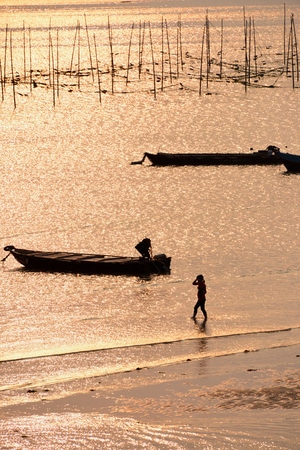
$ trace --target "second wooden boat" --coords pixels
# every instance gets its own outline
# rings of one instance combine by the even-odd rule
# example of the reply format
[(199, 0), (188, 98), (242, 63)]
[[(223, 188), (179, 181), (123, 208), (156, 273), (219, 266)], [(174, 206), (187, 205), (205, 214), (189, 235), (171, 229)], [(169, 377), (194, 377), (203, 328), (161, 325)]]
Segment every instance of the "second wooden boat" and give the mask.
[(279, 148), (275, 146), (269, 146), (264, 150), (260, 150), (250, 153), (169, 153), (159, 152), (156, 154), (145, 152), (141, 161), (132, 162), (131, 164), (142, 164), (147, 157), (152, 164), (152, 165), (159, 166), (182, 166), (187, 165), (191, 166), (230, 165), (272, 165), (283, 164), (278, 154)]

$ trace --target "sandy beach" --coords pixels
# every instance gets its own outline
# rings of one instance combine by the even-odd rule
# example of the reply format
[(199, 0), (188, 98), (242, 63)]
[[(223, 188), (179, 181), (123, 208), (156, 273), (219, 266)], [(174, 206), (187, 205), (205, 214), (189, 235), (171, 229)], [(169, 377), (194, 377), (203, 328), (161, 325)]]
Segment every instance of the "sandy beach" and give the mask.
[[(220, 444), (220, 433), (224, 435), (224, 443), (221, 448), (255, 448), (260, 441), (260, 448), (272, 448), (295, 449), (299, 448), (300, 428), (299, 408), (300, 404), (300, 347), (298, 345), (257, 351), (246, 351), (233, 355), (201, 360), (188, 360), (184, 363), (168, 365), (152, 368), (138, 368), (134, 371), (96, 378), (87, 379), (76, 382), (37, 388), (25, 391), (28, 398), (26, 403), (3, 407), (1, 411), (1, 434), (7, 445), (0, 448), (27, 448), (27, 442), (34, 449), (43, 435), (43, 428), (47, 422), (48, 449), (51, 442), (56, 445), (58, 435), (62, 433), (64, 440), (62, 448), (76, 448), (72, 442), (72, 429), (79, 426), (81, 439), (87, 445), (84, 436), (99, 436), (99, 427), (87, 433), (87, 423), (82, 421), (83, 417), (101, 418), (102, 426), (104, 417), (106, 430), (109, 422), (110, 436), (104, 448), (114, 448), (118, 427), (121, 423), (129, 429), (141, 426), (158, 430), (180, 430), (193, 435), (185, 442), (178, 443), (177, 448), (215, 448), (212, 437), (217, 437)], [(51, 423), (62, 424), (68, 423), (68, 433), (61, 431), (59, 427), (51, 432)], [(139, 447), (142, 443), (126, 442), (122, 428), (123, 448)], [(162, 448), (154, 439), (142, 445), (148, 448)], [(76, 393), (70, 394), (75, 388), (76, 383)], [(18, 441), (23, 447), (17, 447)], [(100, 448), (98, 442), (94, 448)], [(18, 393), (9, 392), (10, 396)], [(66, 396), (61, 397), (63, 390)], [(235, 436), (230, 438), (231, 432)]]

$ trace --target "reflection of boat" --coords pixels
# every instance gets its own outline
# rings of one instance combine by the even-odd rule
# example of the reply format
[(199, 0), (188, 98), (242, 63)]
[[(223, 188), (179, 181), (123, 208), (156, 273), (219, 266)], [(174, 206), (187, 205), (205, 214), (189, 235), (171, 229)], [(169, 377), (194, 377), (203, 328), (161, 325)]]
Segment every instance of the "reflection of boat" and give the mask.
[(279, 152), (279, 156), (281, 160), (281, 162), (285, 165), (286, 169), (290, 172), (296, 173), (300, 173), (300, 155), (291, 154), (287, 153), (283, 153)]
[(201, 165), (205, 166), (214, 165), (274, 165), (282, 163), (278, 155), (279, 148), (273, 146), (269, 146), (264, 150), (260, 150), (250, 153), (165, 153), (159, 152), (156, 154), (145, 152), (142, 160), (140, 161), (132, 162), (132, 164), (142, 164), (147, 157), (153, 165), (160, 166), (178, 166), (191, 165), (196, 166)]
[(13, 246), (7, 246), (3, 249), (10, 252), (20, 264), (24, 265), (28, 269), (38, 271), (61, 272), (65, 272), (89, 274), (120, 275), (145, 276), (152, 274), (170, 274), (170, 269), (171, 257), (161, 254), (150, 258), (144, 257), (135, 257), (113, 256), (94, 254), (87, 254), (64, 252), (48, 252), (20, 249)]

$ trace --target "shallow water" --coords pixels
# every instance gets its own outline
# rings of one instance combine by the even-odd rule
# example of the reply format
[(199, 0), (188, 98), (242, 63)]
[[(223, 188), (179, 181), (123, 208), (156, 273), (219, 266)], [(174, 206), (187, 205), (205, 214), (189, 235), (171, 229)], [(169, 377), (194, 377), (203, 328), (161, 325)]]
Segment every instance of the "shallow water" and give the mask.
[[(156, 101), (153, 96), (153, 79), (146, 75), (139, 82), (136, 71), (130, 73), (131, 83), (127, 87), (123, 77), (115, 81), (115, 95), (111, 95), (111, 81), (108, 74), (102, 74), (102, 89), (108, 91), (99, 103), (97, 81), (87, 78), (62, 78), (59, 94), (50, 87), (47, 76), (36, 79), (46, 81), (30, 92), (28, 83), (16, 86), (16, 110), (13, 106), (13, 87), (6, 86), (1, 111), (2, 170), (0, 239), (2, 245), (49, 250), (134, 255), (136, 243), (145, 236), (151, 237), (155, 253), (172, 255), (171, 275), (144, 280), (133, 277), (104, 277), (25, 272), (10, 256), (3, 265), (1, 272), (1, 391), (13, 386), (47, 385), (54, 382), (128, 370), (141, 366), (179, 361), (187, 357), (214, 356), (255, 349), (299, 343), (299, 177), (287, 174), (282, 166), (266, 167), (192, 167), (162, 168), (129, 164), (142, 158), (144, 151), (201, 152), (258, 150), (272, 144), (299, 154), (300, 132), (297, 121), (299, 114), (299, 88), (292, 89), (291, 79), (273, 74), (259, 81), (260, 88), (245, 88), (239, 83), (213, 81), (199, 98), (199, 80), (190, 73), (196, 70), (206, 9), (204, 5), (179, 7), (171, 5), (159, 9), (152, 4), (134, 6), (72, 7), (6, 9), (1, 18), (1, 58), (3, 62), (6, 23), (13, 31), (15, 72), (23, 73), (23, 19), (31, 31), (33, 68), (48, 72), (49, 19), (54, 43), (59, 28), (59, 67), (69, 67), (77, 20), (82, 24), (81, 68), (88, 67), (87, 46), (83, 23), (86, 12), (91, 36), (95, 33), (102, 67), (110, 65), (107, 25), (108, 14), (112, 25), (116, 64), (126, 64), (131, 24), (151, 20), (155, 55), (159, 61), (161, 15), (168, 19), (170, 36), (174, 53), (178, 13), (182, 20), (183, 50), (193, 55), (192, 63), (187, 57), (185, 71), (172, 87), (161, 91), (158, 84)], [(282, 6), (264, 6), (264, 15), (254, 6), (246, 11), (256, 19), (258, 43), (268, 65), (276, 68), (282, 57)], [(240, 6), (224, 8), (215, 6), (208, 12), (212, 23), (212, 54), (218, 50), (220, 19), (224, 18), (226, 30), (226, 60), (243, 59), (241, 31), (243, 27), (243, 12)], [(199, 272), (204, 274), (208, 288), (207, 305), (209, 319), (205, 327), (189, 319), (197, 296), (192, 281)], [(132, 59), (137, 62), (137, 37), (135, 33), (132, 46)], [(300, 5), (292, 5), (288, 9), (298, 19)], [(145, 68), (151, 68), (151, 56), (147, 53)], [(262, 88), (274, 84), (274, 89)]]
[[(122, 420), (107, 416), (95, 414), (85, 415), (75, 413), (70, 415), (70, 419), (74, 425), (71, 432), (68, 424), (63, 422), (59, 423), (55, 418), (48, 417), (32, 416), (24, 421), (24, 418), (14, 419), (13, 423), (5, 422), (15, 429), (11, 442), (17, 448), (21, 444), (23, 449), (31, 449), (40, 448), (41, 442), (47, 442), (47, 448), (52, 449), (59, 447), (66, 449), (83, 448), (89, 449), (100, 448), (106, 449), (115, 448), (180, 449), (215, 449), (218, 444), (225, 450), (241, 448), (250, 449), (278, 449), (287, 450), (296, 449), (292, 437), (284, 437), (277, 432), (278, 428), (286, 428), (289, 432), (294, 429), (290, 427), (296, 417), (288, 413), (283, 425), (274, 414), (271, 422), (258, 429), (256, 422), (254, 427), (255, 439), (246, 431), (241, 423), (240, 418), (231, 416), (229, 425), (224, 417), (220, 418), (215, 430), (211, 423), (203, 424), (195, 430), (187, 425), (182, 427), (146, 426), (130, 419)], [(247, 430), (252, 427), (251, 414), (247, 419)], [(267, 440), (265, 436), (270, 433), (273, 437)], [(82, 436), (82, 428), (86, 434)]]

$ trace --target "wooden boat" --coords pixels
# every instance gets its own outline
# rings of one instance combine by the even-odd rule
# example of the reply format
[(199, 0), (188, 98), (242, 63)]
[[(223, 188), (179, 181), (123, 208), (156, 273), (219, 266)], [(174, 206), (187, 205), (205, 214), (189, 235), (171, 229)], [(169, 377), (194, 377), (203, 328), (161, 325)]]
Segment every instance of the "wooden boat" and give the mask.
[(292, 173), (300, 173), (300, 155), (291, 154), (287, 153), (283, 153), (279, 152), (279, 156), (281, 160), (281, 161), (285, 166), (288, 171)]
[(13, 246), (7, 246), (3, 248), (10, 253), (3, 259), (6, 259), (11, 253), (17, 261), (28, 269), (35, 271), (66, 272), (88, 274), (147, 276), (152, 274), (161, 275), (170, 274), (170, 269), (171, 257), (167, 257), (164, 253), (150, 258), (144, 257), (108, 256), (110, 255), (72, 253), (68, 252), (50, 252), (29, 250), (16, 248)]
[(279, 148), (274, 146), (269, 146), (264, 150), (260, 150), (250, 153), (167, 153), (159, 152), (156, 154), (145, 152), (142, 160), (134, 162), (130, 164), (142, 164), (147, 157), (154, 166), (182, 166), (187, 165), (191, 166), (230, 165), (273, 165), (282, 164), (282, 162), (278, 155)]

